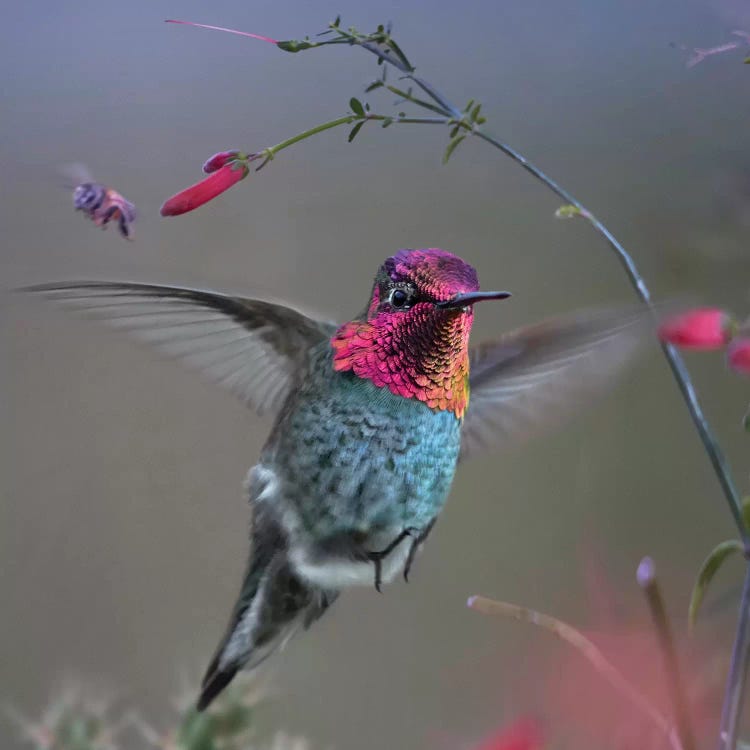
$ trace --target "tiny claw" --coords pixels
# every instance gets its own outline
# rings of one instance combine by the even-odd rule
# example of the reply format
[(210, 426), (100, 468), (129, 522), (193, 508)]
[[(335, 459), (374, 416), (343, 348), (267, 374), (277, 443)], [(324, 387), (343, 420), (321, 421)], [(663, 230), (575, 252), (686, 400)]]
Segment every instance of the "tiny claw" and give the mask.
[(404, 567), (403, 576), (405, 582), (409, 583), (409, 574), (417, 552), (419, 548), (426, 539), (434, 526), (436, 519), (433, 519), (420, 533), (417, 537), (413, 538), (410, 546)]
[(381, 584), (382, 582), (381, 578), (382, 574), (382, 559), (380, 556), (371, 558), (375, 569), (375, 574), (374, 585), (377, 592), (382, 594)]
[(373, 562), (375, 569), (375, 588), (381, 594), (382, 561), (407, 537), (409, 537), (417, 529), (410, 527), (401, 532), (394, 541), (390, 543), (387, 547), (380, 551), (370, 552), (367, 555), (368, 559)]

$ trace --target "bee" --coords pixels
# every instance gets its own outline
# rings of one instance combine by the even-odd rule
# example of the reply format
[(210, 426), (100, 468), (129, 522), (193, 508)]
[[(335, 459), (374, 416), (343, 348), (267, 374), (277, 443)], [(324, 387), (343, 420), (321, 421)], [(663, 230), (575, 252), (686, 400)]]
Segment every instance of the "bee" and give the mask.
[(68, 179), (68, 187), (73, 189), (73, 202), (75, 209), (81, 211), (98, 226), (104, 229), (110, 221), (116, 221), (121, 235), (130, 240), (132, 231), (131, 224), (135, 221), (136, 215), (135, 206), (117, 191), (93, 180), (92, 176), (86, 167), (80, 164), (66, 166), (62, 171)]

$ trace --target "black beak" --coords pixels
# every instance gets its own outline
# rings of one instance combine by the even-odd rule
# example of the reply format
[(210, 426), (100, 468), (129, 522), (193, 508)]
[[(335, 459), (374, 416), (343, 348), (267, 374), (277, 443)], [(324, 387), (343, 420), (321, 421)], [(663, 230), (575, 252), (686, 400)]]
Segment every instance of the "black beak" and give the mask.
[(459, 294), (449, 300), (436, 303), (436, 307), (443, 309), (463, 308), (484, 300), (500, 300), (509, 298), (512, 294), (506, 291), (486, 292), (477, 291), (467, 293)]

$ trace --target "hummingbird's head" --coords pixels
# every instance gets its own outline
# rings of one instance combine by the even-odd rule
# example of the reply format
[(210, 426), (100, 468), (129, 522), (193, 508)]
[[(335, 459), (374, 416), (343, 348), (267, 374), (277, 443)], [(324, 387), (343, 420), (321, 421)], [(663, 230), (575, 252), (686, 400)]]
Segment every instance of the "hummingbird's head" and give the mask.
[(476, 270), (457, 256), (436, 248), (415, 250), (402, 250), (386, 260), (378, 271), (367, 308), (359, 318), (340, 327), (333, 336), (334, 366), (337, 371), (349, 371), (403, 397), (419, 399), (434, 409), (449, 410), (462, 417), (468, 402), (468, 343), (473, 317), (473, 305), (482, 300), (508, 298), (508, 292), (480, 292)]

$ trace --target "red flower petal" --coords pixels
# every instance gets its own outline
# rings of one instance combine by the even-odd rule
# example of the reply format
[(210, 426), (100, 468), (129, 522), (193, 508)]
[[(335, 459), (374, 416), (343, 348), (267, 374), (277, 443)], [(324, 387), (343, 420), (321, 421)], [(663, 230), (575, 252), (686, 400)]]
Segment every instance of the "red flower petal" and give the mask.
[(244, 158), (246, 157), (237, 150), (221, 151), (213, 155), (203, 164), (202, 169), (204, 173), (209, 174), (216, 171), (225, 165), (227, 162)]
[(665, 321), (658, 329), (658, 334), (661, 340), (675, 345), (681, 348), (703, 350), (709, 350), (723, 348), (731, 338), (729, 329), (730, 317), (725, 311), (715, 308), (699, 308), (675, 316)]
[(523, 718), (504, 728), (488, 738), (474, 749), (477, 750), (539, 750), (543, 745), (543, 739), (541, 729), (535, 721), (527, 718)]
[(733, 340), (729, 346), (727, 354), (727, 360), (730, 368), (739, 373), (746, 375), (750, 375), (750, 338), (744, 337), (740, 337)]
[(249, 169), (246, 163), (239, 161), (234, 161), (224, 165), (204, 179), (168, 199), (162, 206), (160, 212), (162, 216), (175, 216), (189, 212), (208, 202), (227, 190), (243, 179), (248, 174)]

